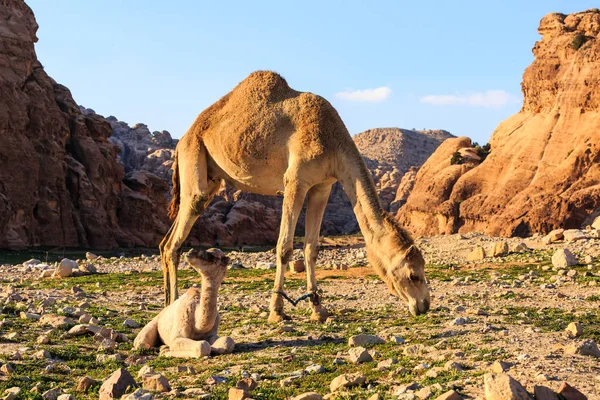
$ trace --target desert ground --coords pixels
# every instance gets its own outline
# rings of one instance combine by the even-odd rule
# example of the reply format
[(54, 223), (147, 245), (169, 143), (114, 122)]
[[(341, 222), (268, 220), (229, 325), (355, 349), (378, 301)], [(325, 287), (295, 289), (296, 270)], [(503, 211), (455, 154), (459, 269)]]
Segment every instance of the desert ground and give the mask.
[[(159, 350), (132, 351), (132, 344), (137, 332), (161, 310), (163, 300), (161, 263), (157, 255), (78, 260), (79, 270), (92, 263), (97, 273), (76, 277), (42, 277), (54, 265), (2, 265), (1, 281), (0, 394), (8, 398), (17, 391), (21, 398), (97, 399), (104, 380), (123, 367), (140, 386), (127, 389), (124, 398), (231, 398), (288, 399), (312, 391), (326, 398), (355, 399), (434, 399), (452, 389), (463, 398), (484, 399), (484, 377), (487, 372), (504, 370), (532, 394), (536, 385), (546, 386), (557, 392), (564, 381), (591, 399), (600, 399), (600, 358), (583, 350), (600, 340), (600, 265), (598, 261), (600, 239), (589, 238), (573, 242), (543, 243), (541, 236), (525, 240), (492, 238), (478, 234), (454, 235), (418, 239), (427, 261), (427, 274), (432, 293), (431, 312), (417, 317), (410, 316), (405, 306), (388, 292), (384, 283), (368, 268), (361, 237), (324, 238), (318, 262), (318, 279), (331, 317), (323, 324), (309, 321), (308, 303), (284, 307), (293, 320), (277, 325), (266, 323), (274, 270), (268, 269), (275, 258), (273, 251), (255, 252), (229, 251), (232, 263), (220, 291), (221, 335), (229, 335), (237, 342), (233, 354), (193, 359), (160, 357)], [(477, 261), (466, 261), (475, 247), (489, 248), (498, 242), (515, 251)], [(286, 290), (293, 299), (304, 294), (305, 273), (286, 272)], [(553, 266), (551, 255), (566, 247), (576, 255), (581, 264), (564, 268)], [(201, 281), (197, 273), (184, 265), (179, 273), (180, 292)], [(84, 323), (113, 330), (104, 336), (73, 327)], [(565, 331), (571, 322), (580, 322), (580, 330), (571, 334)], [(335, 380), (346, 373), (346, 386), (335, 388)], [(235, 391), (236, 384), (247, 389)], [(298, 248), (293, 255), (302, 256)]]

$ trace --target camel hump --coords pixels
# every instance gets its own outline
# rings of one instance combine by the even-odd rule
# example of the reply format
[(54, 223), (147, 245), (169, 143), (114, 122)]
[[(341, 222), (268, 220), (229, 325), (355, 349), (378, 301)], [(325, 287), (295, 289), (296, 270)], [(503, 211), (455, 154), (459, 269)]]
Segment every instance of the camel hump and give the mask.
[(273, 101), (282, 100), (296, 93), (295, 91), (290, 88), (287, 82), (282, 76), (275, 72), (269, 71), (256, 71), (247, 76), (236, 88), (233, 92), (247, 99), (254, 99), (253, 101), (262, 100)]

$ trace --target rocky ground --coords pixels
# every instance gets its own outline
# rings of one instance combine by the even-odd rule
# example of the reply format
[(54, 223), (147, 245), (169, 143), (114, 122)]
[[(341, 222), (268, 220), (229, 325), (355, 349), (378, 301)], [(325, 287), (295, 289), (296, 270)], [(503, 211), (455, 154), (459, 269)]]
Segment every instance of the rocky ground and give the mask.
[[(388, 294), (385, 286), (367, 266), (360, 237), (326, 238), (318, 263), (318, 278), (332, 316), (324, 325), (310, 322), (306, 304), (285, 308), (294, 320), (278, 326), (265, 322), (274, 273), (269, 267), (274, 260), (273, 252), (229, 252), (233, 265), (220, 291), (221, 335), (231, 335), (237, 344), (233, 354), (193, 360), (163, 358), (156, 350), (137, 352), (131, 350), (134, 335), (162, 308), (162, 274), (157, 256), (85, 260), (78, 260), (78, 268), (64, 264), (59, 277), (40, 277), (52, 274), (56, 267), (30, 264), (5, 265), (0, 268), (0, 396), (44, 399), (98, 398), (106, 378), (140, 386), (125, 393), (126, 398), (225, 398), (288, 399), (311, 391), (319, 394), (300, 398), (385, 399), (435, 399), (452, 390), (445, 398), (501, 399), (526, 398), (518, 382), (532, 395), (536, 386), (541, 399), (541, 385), (558, 392), (564, 381), (591, 399), (600, 399), (600, 352), (595, 344), (600, 340), (600, 265), (597, 260), (600, 250), (595, 231), (585, 231), (579, 241), (544, 244), (544, 238), (537, 237), (524, 241), (527, 247), (519, 246), (521, 240), (492, 238), (476, 234), (433, 237), (418, 240), (425, 253), (432, 294), (432, 310), (426, 315), (411, 317), (401, 303)], [(304, 273), (287, 273), (286, 288), (292, 298), (304, 294)], [(180, 272), (180, 287), (184, 288), (200, 282), (197, 273), (185, 267)], [(502, 247), (519, 251), (467, 262), (479, 246), (488, 255)], [(555, 267), (551, 256), (562, 249), (569, 249), (581, 264), (570, 266), (555, 257)], [(92, 329), (71, 327), (86, 322)], [(498, 393), (504, 385), (513, 395)]]

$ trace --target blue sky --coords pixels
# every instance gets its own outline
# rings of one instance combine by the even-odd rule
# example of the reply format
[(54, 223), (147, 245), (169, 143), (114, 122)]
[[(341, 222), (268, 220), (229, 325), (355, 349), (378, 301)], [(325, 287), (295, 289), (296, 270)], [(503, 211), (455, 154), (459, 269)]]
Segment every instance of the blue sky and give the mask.
[(521, 103), (520, 83), (523, 71), (533, 60), (531, 48), (540, 37), (537, 33), (538, 21), (549, 12), (575, 13), (595, 6), (591, 0), (418, 1), (229, 1), (81, 0), (27, 0), (39, 23), (37, 55), (51, 77), (70, 88), (77, 102), (106, 116), (112, 115), (131, 124), (144, 121), (151, 130), (169, 130), (174, 137), (181, 137), (201, 111), (230, 90), (250, 72), (259, 69), (271, 69), (282, 74), (294, 89), (321, 94), (336, 107), (352, 134), (374, 127), (439, 128), (486, 143), (498, 123), (519, 110)]

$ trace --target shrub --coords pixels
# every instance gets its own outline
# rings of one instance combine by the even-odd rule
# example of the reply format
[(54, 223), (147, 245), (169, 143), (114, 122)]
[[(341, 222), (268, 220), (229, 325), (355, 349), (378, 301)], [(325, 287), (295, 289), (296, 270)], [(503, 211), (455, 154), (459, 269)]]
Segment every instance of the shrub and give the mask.
[(571, 44), (571, 48), (572, 48), (575, 50), (579, 50), (580, 47), (588, 41), (588, 37), (582, 34), (578, 34), (573, 40)]
[(485, 160), (485, 159), (489, 154), (491, 150), (491, 145), (488, 143), (483, 146), (481, 146), (476, 142), (475, 141), (474, 146), (474, 147), (478, 156), (481, 158), (481, 161)]
[(463, 164), (463, 158), (459, 151), (457, 151), (453, 153), (450, 161), (451, 165), (454, 165)]

